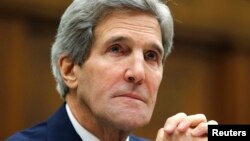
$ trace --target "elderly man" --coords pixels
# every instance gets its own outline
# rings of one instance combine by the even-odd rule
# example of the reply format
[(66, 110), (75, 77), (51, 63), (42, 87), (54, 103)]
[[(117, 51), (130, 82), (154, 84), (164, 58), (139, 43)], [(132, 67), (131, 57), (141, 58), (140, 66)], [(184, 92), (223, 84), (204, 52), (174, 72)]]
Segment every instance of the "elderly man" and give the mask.
[[(150, 122), (156, 100), (158, 89), (162, 79), (163, 71), (163, 64), (165, 59), (170, 52), (172, 46), (173, 30), (173, 21), (169, 10), (167, 6), (157, 0), (75, 0), (68, 8), (62, 17), (56, 38), (55, 43), (53, 44), (51, 57), (53, 73), (57, 82), (57, 89), (65, 101), (62, 107), (50, 118), (46, 121), (32, 128), (25, 130), (14, 135), (6, 140), (11, 141), (15, 140), (22, 141), (30, 140), (35, 141), (96, 141), (100, 140), (105, 141), (142, 141), (146, 139), (136, 137), (130, 134), (134, 129), (142, 127)], [(167, 119), (165, 126), (160, 129), (156, 138), (157, 141), (166, 140), (206, 140), (207, 128), (208, 123), (217, 123), (214, 121), (207, 122), (206, 117), (201, 114), (188, 116), (183, 113), (180, 113)]]

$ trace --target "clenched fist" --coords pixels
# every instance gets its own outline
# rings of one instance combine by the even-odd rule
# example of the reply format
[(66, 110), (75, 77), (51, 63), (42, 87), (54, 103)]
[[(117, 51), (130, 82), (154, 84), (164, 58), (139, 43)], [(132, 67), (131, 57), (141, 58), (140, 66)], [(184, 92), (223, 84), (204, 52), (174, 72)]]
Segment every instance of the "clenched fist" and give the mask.
[(208, 124), (212, 125), (213, 124), (214, 125), (218, 124), (217, 122), (213, 120), (207, 121), (207, 120), (206, 116), (202, 114), (190, 115), (188, 116), (184, 113), (179, 113), (167, 119), (165, 124), (164, 127), (159, 130), (157, 136), (156, 141), (207, 141)]

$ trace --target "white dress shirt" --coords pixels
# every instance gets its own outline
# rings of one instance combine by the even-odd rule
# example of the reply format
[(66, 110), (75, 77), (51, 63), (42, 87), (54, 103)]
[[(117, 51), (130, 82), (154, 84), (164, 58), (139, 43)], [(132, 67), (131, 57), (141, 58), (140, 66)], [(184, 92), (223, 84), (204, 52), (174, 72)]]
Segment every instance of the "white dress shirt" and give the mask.
[[(83, 127), (79, 124), (79, 123), (75, 118), (72, 113), (67, 103), (66, 105), (66, 110), (70, 120), (73, 126), (77, 133), (80, 137), (82, 140), (83, 141), (101, 141), (98, 138), (88, 131)], [(128, 141), (129, 141), (129, 137), (125, 140)]]

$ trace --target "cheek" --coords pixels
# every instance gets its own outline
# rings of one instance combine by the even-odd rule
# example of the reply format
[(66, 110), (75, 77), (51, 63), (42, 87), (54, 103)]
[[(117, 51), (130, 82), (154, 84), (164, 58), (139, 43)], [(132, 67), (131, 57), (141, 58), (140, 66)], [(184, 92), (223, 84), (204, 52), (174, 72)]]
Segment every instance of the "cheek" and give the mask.
[(120, 73), (121, 67), (117, 67), (120, 65), (113, 65), (102, 60), (103, 61), (99, 61), (91, 62), (86, 63), (85, 68), (84, 67), (85, 74), (82, 74), (87, 78), (82, 78), (86, 80), (86, 82), (84, 82), (86, 89), (88, 89), (87, 93), (91, 94), (93, 98), (93, 99), (97, 98), (96, 100), (100, 99), (100, 97), (108, 96), (108, 94), (107, 94), (114, 84), (118, 82), (119, 81), (121, 77)]
[(162, 72), (153, 72), (150, 74), (154, 74), (155, 75), (150, 75), (148, 81), (148, 87), (152, 97), (153, 97), (154, 100), (154, 102), (157, 96), (158, 91), (162, 78)]
[(121, 67), (118, 67), (118, 65), (111, 65), (110, 63), (100, 62), (94, 62), (90, 63), (96, 65), (90, 65), (85, 68), (85, 74), (83, 75), (88, 75), (84, 79), (88, 80), (84, 83), (87, 85), (81, 87), (83, 88), (85, 93), (81, 93), (81, 95), (86, 95), (83, 97), (87, 98), (88, 105), (90, 106), (94, 113), (102, 113), (107, 106), (109, 105), (110, 101), (109, 101), (112, 96), (112, 91), (113, 93), (116, 89), (117, 84), (120, 84), (121, 80), (121, 71), (122, 71)]

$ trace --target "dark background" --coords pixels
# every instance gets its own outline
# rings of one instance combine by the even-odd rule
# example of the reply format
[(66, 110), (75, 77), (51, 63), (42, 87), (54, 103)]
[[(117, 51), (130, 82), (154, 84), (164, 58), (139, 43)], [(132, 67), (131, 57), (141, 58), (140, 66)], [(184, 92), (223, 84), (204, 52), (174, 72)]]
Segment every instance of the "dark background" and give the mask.
[[(144, 128), (136, 131), (135, 134), (154, 139), (159, 128), (163, 126), (166, 118), (179, 112), (184, 112), (188, 114), (203, 113), (207, 115), (208, 119), (214, 119), (223, 124), (250, 124), (250, 103), (248, 102), (250, 98), (250, 27), (250, 0), (173, 0), (168, 2), (175, 20), (175, 35), (174, 50), (167, 60), (165, 67), (164, 78), (159, 93), (156, 108), (151, 123)], [(0, 109), (1, 113), (0, 120), (0, 141), (18, 130), (29, 127), (45, 119), (55, 111), (63, 102), (60, 98), (55, 89), (55, 83), (50, 68), (50, 49), (55, 36), (60, 17), (65, 9), (72, 0), (0, 0), (0, 79), (0, 92), (1, 96)]]

